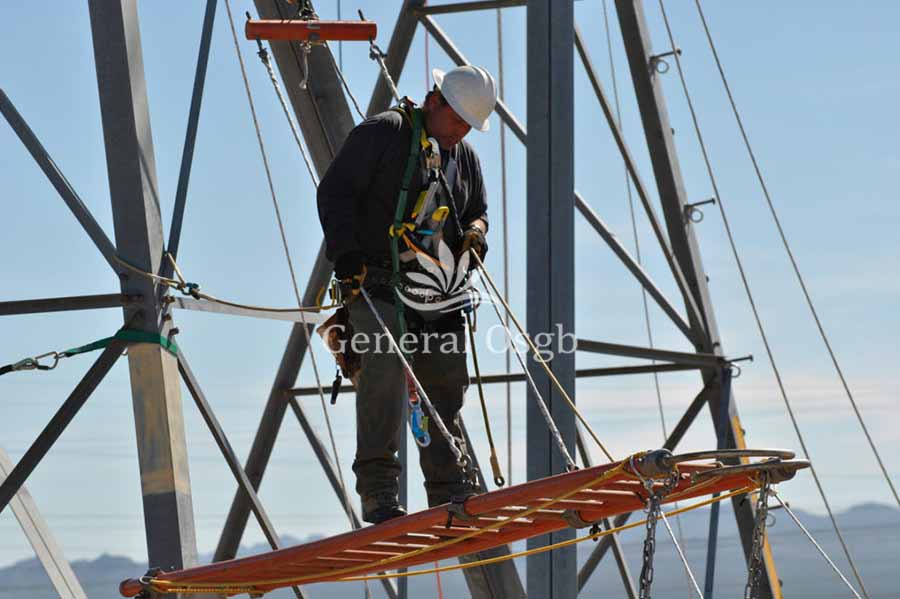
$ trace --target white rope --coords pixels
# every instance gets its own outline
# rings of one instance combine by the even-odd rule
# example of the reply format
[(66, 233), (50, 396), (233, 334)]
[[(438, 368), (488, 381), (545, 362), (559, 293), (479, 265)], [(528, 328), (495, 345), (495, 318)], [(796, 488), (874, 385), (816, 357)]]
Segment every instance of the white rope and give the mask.
[(701, 591), (694, 575), (678, 541), (672, 529), (664, 512), (660, 510), (660, 516), (672, 541), (682, 563), (686, 573), (689, 578), (694, 590), (699, 598), (703, 599), (703, 595)]
[[(279, 205), (263, 140), (249, 82), (240, 49), (229, 0), (225, 0), (235, 49), (238, 59), (253, 122), (272, 200), (295, 295), (298, 305), (303, 306)], [(304, 333), (325, 419), (339, 480), (345, 501), (344, 508), (349, 516), (352, 512), (347, 493), (332, 426), (327, 409), (320, 376), (305, 315), (301, 312)], [(318, 182), (293, 121), (288, 111), (282, 93), (269, 63), (263, 59), (289, 122), (314, 184), (318, 188)]]
[(761, 337), (781, 395), (805, 457), (811, 461), (810, 470), (819, 494), (823, 502), (834, 530), (863, 593), (868, 598), (868, 593), (838, 524), (812, 460), (791, 403), (789, 399), (778, 367), (750, 287), (749, 282), (737, 249), (726, 212), (718, 188), (709, 157), (700, 128), (698, 118), (691, 99), (679, 54), (675, 50), (676, 45), (662, 0), (658, 1), (669, 39), (680, 80), (692, 118), (693, 124), (704, 159), (733, 255)]
[(861, 599), (859, 594), (847, 579), (840, 571), (833, 561), (802, 523), (786, 503), (782, 501), (778, 493), (772, 490), (771, 493), (792, 519), (804, 534), (811, 542), (827, 562), (833, 570), (840, 578), (857, 599)]

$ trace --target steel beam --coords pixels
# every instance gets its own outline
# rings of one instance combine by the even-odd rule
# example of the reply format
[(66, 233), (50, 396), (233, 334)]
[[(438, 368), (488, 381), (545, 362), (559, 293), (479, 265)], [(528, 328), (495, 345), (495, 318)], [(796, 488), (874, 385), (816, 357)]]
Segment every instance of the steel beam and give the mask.
[[(272, 53), (318, 175), (322, 176), (354, 124), (346, 102), (337, 73), (325, 47), (315, 46), (309, 56), (308, 65), (310, 73), (305, 91), (298, 86), (304, 76), (300, 51), (292, 42), (271, 42)], [(307, 349), (307, 335), (314, 335), (311, 325), (304, 333), (304, 324), (295, 324), (292, 329), (244, 468), (254, 488), (259, 488), (288, 405), (283, 392), (294, 385)], [(233, 558), (236, 553), (250, 514), (250, 505), (245, 494), (239, 488), (231, 505), (215, 554), (216, 561)], [(313, 305), (318, 292), (330, 279), (333, 266), (326, 258), (321, 244), (302, 298), (304, 305)], [(280, 19), (291, 13), (291, 7), (282, 0), (257, 0), (255, 4), (261, 19)]]
[(612, 355), (641, 358), (671, 362), (698, 367), (719, 368), (726, 364), (725, 360), (720, 356), (712, 354), (681, 352), (659, 349), (577, 339), (577, 350), (582, 351)]
[(622, 134), (611, 105), (607, 98), (582, 40), (580, 29), (575, 25), (575, 45), (622, 157), (655, 236), (685, 302), (693, 333), (687, 337), (696, 344), (705, 337), (705, 323), (702, 318), (698, 304), (686, 275), (683, 271), (684, 266), (676, 259), (669, 241), (663, 231), (635, 162)]
[[(48, 576), (58, 596), (62, 599), (86, 599), (86, 595), (70, 565), (27, 489), (22, 485), (10, 503), (11, 508), (34, 552)], [(13, 464), (6, 452), (0, 446), (0, 482), (1, 484), (13, 469)]]
[[(616, 0), (617, 11), (642, 122), (672, 249), (686, 279), (690, 291), (700, 310), (701, 323), (692, 321), (692, 327), (702, 325), (706, 333), (701, 343), (694, 343), (698, 351), (723, 355), (723, 350), (693, 223), (684, 217), (687, 195), (680, 167), (659, 74), (656, 68), (647, 25), (641, 0)], [(724, 435), (726, 448), (745, 448), (742, 428), (733, 395), (723, 396), (720, 387), (709, 402), (718, 435)], [(745, 555), (748, 559), (751, 553), (755, 506), (744, 497), (734, 497), (732, 502)], [(782, 595), (774, 560), (767, 540), (764, 549), (766, 578), (761, 586), (760, 597), (780, 599)], [(706, 386), (721, 385), (718, 368), (711, 368), (701, 371)], [(719, 411), (724, 409), (728, 416), (723, 432)], [(728, 406), (720, 407), (721, 401), (728, 401)]]
[[(249, 498), (254, 515), (270, 546), (274, 550), (280, 549), (281, 545), (278, 535), (261, 502), (245, 473), (226, 435), (207, 400), (183, 353), (179, 353), (178, 358), (179, 371), (185, 384), (222, 454), (238, 485)], [(292, 586), (296, 598), (301, 599), (305, 596), (298, 586)]]
[[(397, 20), (386, 53), (385, 64), (392, 78), (395, 82), (399, 80), (415, 34), (417, 24), (416, 19), (416, 11), (425, 6), (427, 0), (404, 0), (399, 12)], [(390, 86), (379, 68), (378, 77), (367, 110), (367, 115), (371, 116), (387, 109), (394, 102)]]
[[(720, 511), (721, 503), (717, 502), (710, 505), (710, 516), (708, 532), (704, 592), (704, 599), (713, 599), (715, 569)], [(730, 404), (731, 384), (731, 370), (726, 368), (721, 370), (721, 390), (723, 397), (719, 407), (718, 422), (715, 427), (717, 434), (717, 449), (725, 449), (726, 441), (724, 433), (727, 429), (728, 414), (727, 409)], [(720, 493), (715, 493), (712, 497), (718, 497)]]
[[(686, 432), (694, 421), (704, 405), (709, 402), (712, 394), (717, 390), (713, 387), (705, 387), (694, 399), (666, 440), (663, 446), (665, 449), (674, 450), (680, 442)], [(607, 552), (612, 546), (612, 540), (610, 536), (601, 538), (581, 568), (578, 574), (578, 590), (582, 590)], [(625, 524), (632, 513), (625, 513), (615, 517), (612, 524), (613, 527), (619, 527)]]
[(507, 8), (525, 6), (528, 0), (477, 0), (475, 1), (459, 2), (427, 6), (423, 6), (415, 10), (415, 13), (420, 16), (426, 15), (447, 14)]
[[(301, 404), (294, 398), (290, 398), (287, 402), (293, 411), (317, 458), (332, 488), (354, 529), (360, 528), (362, 523), (354, 508), (353, 503), (342, 483), (336, 466), (332, 460), (325, 445), (311, 425)], [(390, 599), (397, 599), (398, 595), (393, 582), (387, 579), (382, 579), (381, 584)]]
[[(677, 364), (655, 364), (653, 365), (643, 365), (582, 369), (576, 369), (576, 378), (590, 378), (612, 376), (628, 375), (695, 370), (700, 366)], [(482, 375), (480, 384), (488, 384), (524, 382), (527, 380), (525, 374), (495, 374), (493, 375)], [(303, 387), (291, 389), (287, 392), (291, 397), (318, 396), (320, 390), (316, 387)], [(338, 393), (343, 394), (355, 393), (355, 389), (351, 387), (342, 387)], [(479, 380), (475, 377), (469, 377), (469, 385), (477, 385)]]
[[(528, 125), (526, 195), (526, 229), (528, 239), (526, 281), (526, 328), (531, 337), (550, 334), (557, 343), (575, 330), (574, 209), (574, 82), (573, 45), (574, 9), (572, 0), (529, 0), (526, 21), (527, 55), (527, 121)], [(527, 589), (529, 597), (575, 599), (577, 566), (575, 547), (569, 547), (527, 557)], [(540, 479), (566, 471), (566, 466), (537, 406), (537, 398), (532, 396), (527, 408), (527, 479)], [(540, 368), (532, 367), (532, 373), (538, 390), (545, 400), (570, 453), (574, 453), (576, 430), (574, 413), (556, 393), (547, 374)], [(559, 352), (549, 367), (570, 396), (574, 398), (575, 378), (575, 354)], [(574, 529), (565, 530), (528, 539), (529, 550), (574, 538)]]
[[(182, 158), (176, 190), (175, 202), (169, 234), (169, 239), (166, 248), (173, 258), (177, 257), (179, 247), (188, 187), (193, 158), (207, 68), (216, 8), (218, 0), (207, 0), (203, 23), (188, 120), (182, 154)], [(166, 260), (163, 265), (162, 276), (171, 276), (174, 267), (171, 261)]]
[(74, 418), (96, 388), (115, 363), (125, 347), (125, 341), (113, 340), (101, 354), (15, 466), (6, 476), (0, 487), (0, 514), (9, 503)]
[(33, 132), (2, 89), (0, 89), (0, 111), (59, 194), (95, 245), (115, 272), (119, 272), (122, 268), (115, 260), (116, 250), (112, 243)]
[(595, 211), (584, 201), (580, 197), (576, 191), (576, 206), (587, 221), (607, 244), (652, 298), (689, 340), (694, 339), (694, 333), (691, 329), (690, 325), (681, 315), (677, 309), (663, 294), (646, 272), (641, 264), (634, 259), (625, 247), (610, 230)]
[(133, 302), (141, 301), (140, 296), (131, 296), (120, 293), (116, 294), (108, 294), (35, 299), (0, 302), (0, 316), (83, 310), (110, 308), (120, 308)]
[[(148, 273), (159, 272), (164, 249), (159, 197), (137, 12), (135, 0), (89, 0), (89, 11), (96, 67), (110, 190), (118, 254), (123, 260)], [(129, 347), (128, 358), (134, 409), (149, 564), (153, 567), (177, 569), (194, 565), (197, 559), (191, 492), (181, 399), (176, 358), (158, 344), (137, 342)], [(142, 296), (142, 301), (125, 308), (125, 319), (130, 327), (167, 337), (172, 325), (171, 320), (162, 319), (164, 312), (155, 283), (145, 277), (129, 274), (122, 278), (122, 292)]]

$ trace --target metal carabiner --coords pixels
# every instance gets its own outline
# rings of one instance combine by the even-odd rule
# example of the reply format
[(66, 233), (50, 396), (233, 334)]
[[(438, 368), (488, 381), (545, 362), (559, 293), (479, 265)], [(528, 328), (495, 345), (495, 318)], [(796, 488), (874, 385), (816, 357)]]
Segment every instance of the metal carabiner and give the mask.
[[(55, 351), (51, 351), (34, 357), (33, 359), (34, 365), (32, 368), (45, 371), (55, 369), (61, 359), (62, 355)], [(53, 357), (53, 364), (49, 366), (40, 364), (40, 360), (47, 357)]]

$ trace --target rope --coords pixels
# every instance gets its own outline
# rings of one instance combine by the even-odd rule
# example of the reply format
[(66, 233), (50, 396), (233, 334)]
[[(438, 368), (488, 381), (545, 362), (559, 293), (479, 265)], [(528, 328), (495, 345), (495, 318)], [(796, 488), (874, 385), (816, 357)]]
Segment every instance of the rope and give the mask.
[(132, 265), (117, 256), (113, 256), (113, 260), (128, 270), (140, 276), (147, 278), (167, 287), (178, 291), (185, 295), (201, 300), (247, 310), (254, 311), (285, 313), (320, 312), (324, 309), (329, 309), (336, 306), (302, 306), (298, 308), (277, 308), (254, 305), (244, 304), (226, 300), (199, 291), (200, 284), (189, 282), (184, 279), (173, 257), (167, 252), (166, 256), (172, 263), (177, 279), (173, 279), (148, 272)]
[[(509, 296), (509, 239), (507, 189), (506, 149), (506, 127), (504, 119), (500, 119), (500, 132), (501, 192), (502, 232), (503, 282), (503, 296), (508, 302)], [(513, 469), (512, 430), (512, 385), (508, 381), (505, 385), (506, 389), (507, 462), (507, 474), (510, 484), (512, 483)], [(499, 98), (502, 102), (505, 97), (505, 91), (502, 26), (502, 10), (497, 8), (497, 39)], [(505, 372), (508, 376), (511, 370), (511, 358), (508, 348), (504, 352)], [(509, 328), (509, 316), (505, 314), (503, 322)]]
[[(541, 364), (546, 373), (570, 408), (606, 456), (611, 462), (615, 460), (592, 428), (550, 368), (546, 361), (540, 356), (540, 352), (515, 315), (506, 300), (500, 297), (500, 301), (520, 333), (525, 339), (534, 354), (534, 359)], [(477, 253), (472, 250), (471, 254), (477, 262), (479, 270), (495, 293), (499, 296), (499, 292), (494, 282)], [(488, 292), (493, 301), (494, 295)]]
[[(718, 188), (709, 157), (700, 128), (698, 118), (687, 85), (679, 55), (675, 50), (674, 38), (662, 0), (659, 3), (666, 28), (680, 80), (688, 105), (697, 137), (726, 232), (752, 312), (780, 391), (794, 429), (806, 458), (812, 460), (785, 388), (752, 293), (747, 276), (738, 252), (731, 228)], [(811, 462), (810, 471), (839, 541), (863, 593), (868, 598), (868, 593), (839, 527), (814, 465)], [(724, 75), (701, 8), (698, 1), (697, 6), (700, 11), (706, 33), (724, 81)]]
[[(302, 308), (302, 302), (290, 252), (286, 234), (266, 152), (245, 66), (240, 49), (229, 0), (225, 0), (229, 23), (252, 118), (264, 168), (274, 208), (296, 300)], [(313, 350), (309, 327), (302, 311), (303, 330), (319, 394), (337, 472), (343, 495), (347, 498), (346, 488), (330, 418), (326, 406), (325, 398), (317, 363)], [(314, 173), (309, 159), (302, 144), (296, 127), (287, 108), (286, 103), (273, 71), (260, 42), (260, 57), (269, 74), (278, 97), (299, 147), (314, 185), (318, 188), (318, 181)], [(348, 499), (345, 503), (344, 507), (348, 514), (353, 513)]]
[(788, 514), (827, 562), (835, 573), (839, 576), (844, 583), (857, 599), (861, 599), (859, 594), (847, 579), (840, 571), (833, 561), (802, 523), (790, 508), (788, 504), (781, 499), (777, 492), (772, 489), (771, 493)]
[[(335, 61), (333, 53), (330, 51), (330, 47), (326, 40), (324, 43), (336, 72), (343, 86), (351, 100), (354, 107), (361, 120), (365, 120), (365, 115), (362, 111), (358, 102), (351, 90), (347, 81), (346, 80), (342, 70), (342, 57), (340, 65)], [(343, 52), (340, 48), (342, 42), (339, 41), (339, 51)]]
[(765, 199), (797, 279), (821, 337), (851, 405), (883, 475), (899, 508), (900, 506), (900, 495), (892, 481), (867, 427), (834, 352), (812, 300), (777, 213), (742, 121), (716, 49), (699, 0), (696, 0), (696, 5), (719, 72), (742, 137), (761, 187)]
[[(642, 520), (623, 525), (618, 527), (597, 531), (581, 537), (518, 552), (461, 564), (456, 564), (421, 570), (372, 575), (342, 577), (337, 580), (345, 582), (376, 580), (434, 574), (489, 565), (567, 547), (589, 540), (598, 540), (602, 537), (645, 525), (647, 520)], [(157, 592), (172, 593), (190, 593), (213, 592), (244, 593), (257, 592), (257, 586), (287, 585), (293, 582), (298, 583), (317, 577), (319, 575), (309, 575), (302, 577), (283, 579), (261, 580), (251, 585), (243, 585), (224, 583), (203, 585), (177, 584), (152, 578), (143, 581)], [(747, 486), (723, 495), (704, 500), (688, 506), (671, 511), (667, 515), (674, 516), (753, 491), (756, 486)], [(373, 567), (379, 567), (388, 562), (393, 563), (443, 548), (461, 541), (465, 537), (455, 537), (439, 544), (430, 546), (409, 553), (385, 558)], [(611, 470), (596, 480), (587, 483), (580, 488), (548, 502), (552, 504), (574, 494), (587, 487), (602, 481)], [(370, 565), (365, 564), (331, 572), (337, 577), (349, 570), (369, 569)], [(502, 526), (512, 520), (524, 516), (520, 514), (495, 523)], [(473, 537), (489, 529), (487, 528), (475, 530)], [(527, 511), (546, 509), (546, 504)]]
[[(531, 388), (535, 395), (538, 406), (550, 432), (560, 452), (566, 463), (568, 471), (575, 470), (577, 467), (569, 452), (561, 435), (532, 376), (525, 360), (515, 343), (509, 328), (503, 325), (504, 331), (510, 343), (520, 364), (524, 374)], [(489, 288), (482, 282), (483, 288), (488, 296), (489, 300), (502, 324), (502, 317), (493, 294)]]
[(661, 518), (683, 565), (694, 591), (700, 599), (703, 599), (703, 595), (701, 591), (684, 553), (664, 513), (660, 512)]
[[(608, 60), (611, 75), (613, 95), (617, 122), (619, 130), (623, 130), (620, 99), (618, 89), (615, 62), (613, 58), (613, 53), (607, 1), (603, 0), (602, 4)], [(642, 255), (636, 220), (636, 215), (631, 180), (628, 170), (627, 165), (623, 165), (624, 180), (633, 238), (635, 249), (635, 257), (638, 265), (642, 266)], [(668, 439), (668, 433), (658, 371), (652, 374), (663, 440)], [(646, 289), (640, 286), (644, 319), (648, 342), (648, 347), (655, 348)], [(682, 521), (678, 518), (676, 524), (679, 539), (682, 545), (686, 546)], [(691, 574), (688, 572), (688, 589), (690, 595), (691, 587)], [(702, 592), (696, 595), (702, 599)], [(650, 364), (656, 364), (656, 360), (652, 360)]]
[(466, 313), (467, 326), (472, 354), (481, 409), (485, 425), (486, 434), (490, 450), (490, 463), (495, 484), (499, 487), (505, 486), (505, 481), (500, 470), (499, 462), (497, 456), (489, 417), (486, 404), (479, 365), (476, 351), (473, 322), (470, 313)]
[[(590, 540), (596, 541), (603, 537), (646, 525), (647, 519), (626, 524), (618, 527), (601, 530), (584, 536), (506, 555), (460, 564), (444, 566), (439, 569), (440, 572), (447, 572), (489, 565), (567, 547)], [(735, 491), (668, 512), (668, 516), (674, 516), (743, 494), (753, 491), (751, 487), (745, 487)], [(400, 573), (376, 575), (340, 579), (340, 581), (353, 581), (408, 577), (434, 573), (439, 570), (438, 569), (419, 570)]]

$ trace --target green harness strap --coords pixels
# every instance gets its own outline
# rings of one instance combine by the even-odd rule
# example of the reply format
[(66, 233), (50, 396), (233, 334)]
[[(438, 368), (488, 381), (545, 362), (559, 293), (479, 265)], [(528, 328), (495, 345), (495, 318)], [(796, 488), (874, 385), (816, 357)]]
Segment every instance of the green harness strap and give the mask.
[(119, 340), (134, 343), (151, 343), (159, 345), (173, 355), (177, 356), (178, 352), (178, 346), (174, 341), (164, 336), (154, 333), (133, 329), (122, 329), (113, 336), (98, 340), (89, 344), (77, 347), (60, 352), (60, 354), (68, 357), (105, 348), (114, 340)]
[(395, 310), (401, 334), (405, 335), (406, 331), (405, 310), (400, 295), (399, 233), (402, 227), (407, 204), (409, 188), (414, 172), (417, 166), (420, 152), (420, 139), (423, 127), (421, 110), (415, 107), (406, 108), (402, 104), (398, 111), (411, 121), (412, 131), (409, 155), (405, 169), (401, 186), (398, 196), (391, 236), (392, 281), (395, 297)]

